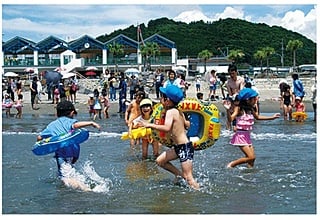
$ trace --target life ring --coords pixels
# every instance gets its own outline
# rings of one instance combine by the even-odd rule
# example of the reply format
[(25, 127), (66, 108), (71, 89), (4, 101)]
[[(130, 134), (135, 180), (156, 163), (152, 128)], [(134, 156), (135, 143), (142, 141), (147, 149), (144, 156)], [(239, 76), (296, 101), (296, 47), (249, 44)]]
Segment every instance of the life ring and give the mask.
[(85, 129), (76, 129), (63, 134), (46, 138), (40, 141), (36, 142), (34, 146), (33, 147), (32, 152), (36, 155), (44, 155), (49, 154), (54, 152), (58, 149), (74, 144), (79, 144), (85, 141), (89, 138), (89, 131)]
[(305, 112), (293, 112), (292, 114), (292, 118), (296, 120), (296, 119), (301, 118), (301, 120), (305, 120), (308, 116)]
[(130, 136), (129, 133), (130, 132), (123, 132), (121, 136), (121, 140), (134, 139), (136, 139), (141, 138), (146, 136), (151, 135), (151, 128), (139, 127), (140, 128), (132, 129), (131, 134)]
[[(215, 105), (211, 103), (205, 104), (200, 102), (196, 99), (192, 98), (186, 98), (179, 103), (178, 107), (183, 113), (187, 113), (190, 117), (191, 125), (187, 132), (187, 136), (192, 143), (195, 150), (202, 150), (213, 146), (220, 136), (220, 132), (221, 126), (219, 116), (219, 110)], [(153, 129), (152, 130), (152, 138), (169, 147), (172, 147), (174, 144), (170, 137), (170, 134)], [(164, 124), (165, 115), (165, 111), (163, 106), (159, 103), (154, 106), (152, 117), (154, 118), (154, 124)]]
[(2, 106), (4, 108), (11, 108), (13, 105), (13, 103), (3, 103)]

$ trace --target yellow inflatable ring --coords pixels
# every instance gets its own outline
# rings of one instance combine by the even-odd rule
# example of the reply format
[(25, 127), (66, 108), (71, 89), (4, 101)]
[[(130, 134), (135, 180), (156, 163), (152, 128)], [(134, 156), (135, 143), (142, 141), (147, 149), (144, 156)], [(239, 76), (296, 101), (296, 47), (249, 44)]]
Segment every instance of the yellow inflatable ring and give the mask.
[(147, 136), (150, 135), (151, 135), (151, 128), (147, 128), (141, 127), (140, 128), (132, 129), (131, 134), (130, 136), (129, 133), (130, 132), (123, 132), (121, 136), (121, 140), (134, 139), (142, 138)]
[(293, 112), (292, 115), (293, 119), (295, 119), (295, 120), (300, 117), (301, 117), (301, 120), (305, 120), (307, 118), (307, 114), (304, 112)]
[[(178, 107), (182, 112), (187, 113), (190, 117), (191, 126), (188, 130), (187, 135), (190, 141), (192, 141), (195, 150), (202, 150), (213, 146), (218, 139), (220, 135), (220, 131), (221, 127), (219, 116), (219, 110), (215, 105), (211, 103), (205, 104), (200, 102), (196, 99), (192, 98), (186, 98), (179, 103)], [(170, 135), (153, 129), (152, 132), (152, 138), (169, 147), (172, 147), (174, 144), (170, 137)], [(154, 124), (164, 124), (165, 112), (164, 107), (159, 103), (154, 106), (152, 117), (154, 118)]]

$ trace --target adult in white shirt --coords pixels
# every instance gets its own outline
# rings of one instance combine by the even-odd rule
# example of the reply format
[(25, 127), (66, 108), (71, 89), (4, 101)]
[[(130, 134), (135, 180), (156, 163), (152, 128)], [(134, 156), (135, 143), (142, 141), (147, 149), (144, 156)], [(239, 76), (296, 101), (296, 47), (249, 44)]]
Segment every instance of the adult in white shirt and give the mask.
[(39, 102), (41, 103), (41, 97), (43, 88), (42, 85), (41, 81), (38, 79), (37, 82), (37, 97)]

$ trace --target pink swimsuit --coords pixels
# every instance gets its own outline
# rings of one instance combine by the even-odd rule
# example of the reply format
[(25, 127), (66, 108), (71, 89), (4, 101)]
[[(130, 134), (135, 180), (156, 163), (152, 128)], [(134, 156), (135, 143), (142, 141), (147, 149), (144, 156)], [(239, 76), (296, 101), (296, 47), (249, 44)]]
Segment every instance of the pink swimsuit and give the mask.
[(237, 130), (233, 136), (230, 142), (230, 144), (237, 146), (245, 146), (252, 145), (251, 137), (250, 136), (250, 132), (253, 128), (254, 120), (254, 118), (252, 114), (248, 114), (244, 113), (243, 115), (237, 117), (236, 120), (236, 126)]

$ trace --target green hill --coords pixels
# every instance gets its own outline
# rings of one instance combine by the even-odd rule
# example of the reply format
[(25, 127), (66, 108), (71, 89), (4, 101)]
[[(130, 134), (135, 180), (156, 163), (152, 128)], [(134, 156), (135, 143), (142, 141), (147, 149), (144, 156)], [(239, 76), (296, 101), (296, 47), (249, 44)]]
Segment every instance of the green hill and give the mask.
[[(292, 52), (286, 50), (286, 46), (289, 40), (299, 40), (303, 42), (303, 47), (297, 50), (297, 54), (296, 61), (297, 65), (304, 64), (316, 63), (316, 43), (300, 34), (283, 28), (278, 26), (270, 26), (261, 23), (257, 24), (238, 19), (221, 19), (218, 21), (205, 23), (204, 21), (193, 22), (189, 24), (181, 22), (176, 22), (170, 19), (163, 18), (151, 20), (147, 25), (143, 24), (140, 25), (144, 39), (156, 33), (165, 37), (175, 42), (178, 52), (178, 57), (196, 57), (200, 51), (207, 49), (212, 52), (214, 56), (221, 56), (231, 50), (240, 49), (246, 54), (241, 62), (259, 66), (261, 63), (253, 58), (253, 54), (258, 50), (264, 47), (271, 47), (275, 49), (276, 53), (281, 54), (282, 42), (283, 42), (284, 66), (292, 66)], [(123, 34), (133, 39), (137, 39), (137, 27), (132, 25), (124, 30), (117, 30), (108, 35), (99, 36), (97, 39), (104, 43), (120, 34)], [(281, 66), (280, 56), (274, 55), (269, 60), (271, 66)]]

